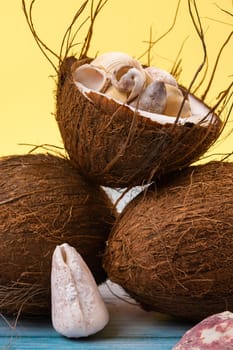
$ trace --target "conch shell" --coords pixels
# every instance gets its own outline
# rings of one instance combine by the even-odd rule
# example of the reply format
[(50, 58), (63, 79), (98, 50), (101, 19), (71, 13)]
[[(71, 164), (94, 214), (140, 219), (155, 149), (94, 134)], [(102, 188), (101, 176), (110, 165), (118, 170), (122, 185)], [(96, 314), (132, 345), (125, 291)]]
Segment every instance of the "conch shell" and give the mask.
[(53, 254), (52, 263), (51, 282), (52, 316), (52, 320), (53, 326), (57, 332), (67, 337), (85, 337), (95, 333), (103, 329), (108, 322), (109, 316), (107, 309), (101, 296), (95, 281), (88, 267), (82, 258), (75, 249), (66, 243), (56, 247)]

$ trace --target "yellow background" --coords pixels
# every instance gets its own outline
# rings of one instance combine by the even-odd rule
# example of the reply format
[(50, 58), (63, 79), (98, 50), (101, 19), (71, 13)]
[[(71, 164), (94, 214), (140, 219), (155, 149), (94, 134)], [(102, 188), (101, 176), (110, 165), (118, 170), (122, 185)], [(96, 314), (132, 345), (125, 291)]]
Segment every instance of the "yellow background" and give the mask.
[[(39, 50), (28, 28), (22, 9), (21, 0), (0, 1), (0, 3), (1, 62), (0, 69), (0, 116), (1, 120), (0, 131), (0, 155), (28, 152), (32, 147), (19, 145), (22, 144), (50, 144), (58, 146), (62, 146), (61, 138), (54, 118), (55, 106), (55, 94), (56, 84), (54, 78), (54, 70)], [(89, 55), (116, 50), (126, 52), (136, 57), (140, 56), (147, 48), (151, 27), (152, 31), (152, 40), (156, 39), (166, 31), (172, 23), (177, 4), (176, 0), (109, 0), (97, 19), (93, 38)], [(200, 44), (190, 18), (187, 0), (182, 0), (175, 27), (164, 39), (154, 46), (151, 53), (151, 63), (168, 70), (172, 67), (182, 42), (186, 39), (182, 54), (183, 64), (183, 70), (180, 83), (187, 85), (201, 62), (203, 55)], [(54, 52), (59, 52), (62, 37), (74, 14), (81, 4), (82, 0), (37, 0), (34, 9), (34, 26), (42, 39)], [(233, 18), (217, 8), (216, 4), (228, 11), (232, 12), (233, 5), (231, 0), (199, 0), (197, 3), (205, 32), (210, 67), (213, 66), (214, 60), (222, 44), (233, 28)], [(233, 69), (233, 39), (222, 54), (216, 76), (207, 103), (213, 103), (216, 95), (227, 87), (232, 79)], [(217, 144), (212, 152), (229, 152), (233, 151), (232, 135)], [(87, 25), (77, 38), (77, 42), (82, 42), (87, 29)], [(90, 7), (86, 8), (83, 19), (89, 14)], [(231, 120), (228, 124), (227, 132), (232, 129)], [(147, 63), (147, 57), (143, 57), (142, 63)], [(78, 52), (80, 45), (74, 49)]]

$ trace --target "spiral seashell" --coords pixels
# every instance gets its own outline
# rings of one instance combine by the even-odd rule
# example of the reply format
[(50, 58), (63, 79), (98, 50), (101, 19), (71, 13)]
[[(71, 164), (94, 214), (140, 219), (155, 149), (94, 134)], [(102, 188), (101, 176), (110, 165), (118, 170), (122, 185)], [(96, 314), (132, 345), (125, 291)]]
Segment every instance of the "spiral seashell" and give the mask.
[(167, 97), (166, 89), (164, 83), (160, 81), (155, 81), (146, 87), (146, 88), (140, 95), (137, 99), (133, 101), (130, 105), (140, 110), (144, 110), (148, 112), (160, 114), (162, 114), (166, 105)]
[(150, 78), (154, 81), (161, 81), (165, 83), (166, 84), (172, 85), (176, 87), (178, 87), (176, 80), (171, 74), (164, 70), (156, 67), (150, 66), (152, 67), (149, 67), (145, 68), (146, 73), (152, 77)]
[[(176, 87), (169, 84), (165, 84), (166, 89), (167, 97), (166, 105), (163, 113), (166, 115), (171, 116), (177, 116), (179, 112), (182, 102), (183, 104), (184, 97), (180, 89)], [(190, 104), (188, 100), (186, 100), (181, 111), (180, 116), (182, 118), (190, 117), (191, 115), (191, 111)]]
[(142, 70), (143, 69), (140, 63), (140, 62), (133, 58), (129, 55), (125, 53), (119, 52), (115, 51), (117, 52), (108, 52), (101, 55), (91, 61), (91, 65), (99, 68), (104, 70), (108, 73), (113, 73), (114, 71), (118, 71), (121, 67), (125, 66), (132, 67)]
[(89, 64), (83, 64), (76, 69), (72, 71), (72, 76), (75, 83), (79, 83), (90, 89), (91, 89), (102, 92), (106, 90), (106, 89), (109, 84), (110, 80), (106, 72), (103, 70), (99, 68), (93, 66)]
[(143, 70), (138, 69), (136, 68), (132, 68), (128, 66), (122, 66), (117, 70), (113, 71), (112, 77), (111, 82), (112, 80), (112, 85), (118, 89), (119, 91), (124, 92), (128, 94), (128, 97), (127, 102), (129, 103), (140, 94), (142, 93), (145, 83), (146, 79)]

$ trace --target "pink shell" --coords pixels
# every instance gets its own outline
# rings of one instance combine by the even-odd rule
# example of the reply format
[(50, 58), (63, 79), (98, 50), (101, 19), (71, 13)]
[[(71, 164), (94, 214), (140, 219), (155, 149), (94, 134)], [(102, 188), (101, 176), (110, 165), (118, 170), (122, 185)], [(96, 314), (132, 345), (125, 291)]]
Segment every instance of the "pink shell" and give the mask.
[(233, 313), (226, 311), (208, 317), (202, 321), (186, 332), (179, 342), (173, 348), (173, 350), (233, 350)]

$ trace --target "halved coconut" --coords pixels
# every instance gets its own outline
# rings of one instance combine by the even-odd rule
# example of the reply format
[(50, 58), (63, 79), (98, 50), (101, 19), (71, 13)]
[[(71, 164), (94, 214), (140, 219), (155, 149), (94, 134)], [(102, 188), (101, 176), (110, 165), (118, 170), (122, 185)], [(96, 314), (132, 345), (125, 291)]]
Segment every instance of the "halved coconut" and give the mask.
[(64, 143), (66, 149), (71, 159), (86, 178), (101, 185), (113, 187), (124, 187), (138, 185), (149, 182), (154, 178), (177, 169), (185, 167), (197, 159), (206, 152), (212, 143), (218, 138), (222, 124), (218, 116), (212, 113), (204, 103), (191, 95), (188, 96), (191, 109), (191, 116), (179, 118), (162, 114), (150, 113), (127, 104), (119, 100), (82, 83), (75, 82), (72, 73), (75, 68), (91, 62), (91, 59), (82, 60), (78, 61), (75, 57), (67, 57), (61, 65), (57, 93), (57, 106), (56, 117)]

